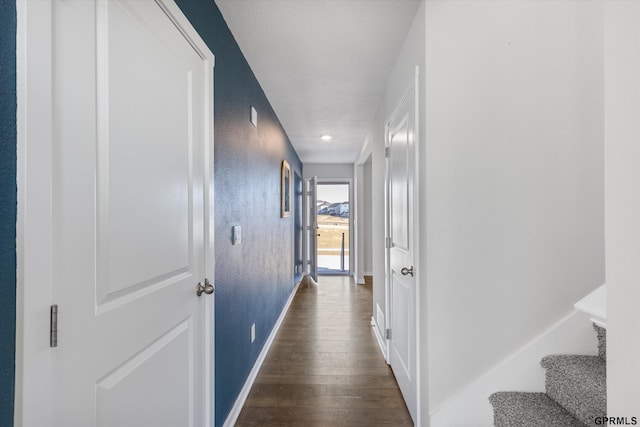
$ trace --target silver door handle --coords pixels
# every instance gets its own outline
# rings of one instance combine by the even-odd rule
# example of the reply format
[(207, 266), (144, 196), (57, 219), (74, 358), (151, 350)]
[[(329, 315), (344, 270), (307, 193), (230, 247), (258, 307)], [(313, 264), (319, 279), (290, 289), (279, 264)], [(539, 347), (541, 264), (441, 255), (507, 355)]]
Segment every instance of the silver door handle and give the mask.
[(413, 267), (412, 265), (411, 268), (409, 268), (403, 267), (401, 270), (401, 274), (404, 275), (411, 275), (412, 277), (414, 276)]
[(202, 282), (198, 282), (196, 290), (196, 293), (198, 297), (202, 295), (202, 293), (208, 294), (208, 295), (213, 293), (214, 292), (214, 288), (211, 284), (208, 279), (205, 278), (205, 283), (203, 287)]

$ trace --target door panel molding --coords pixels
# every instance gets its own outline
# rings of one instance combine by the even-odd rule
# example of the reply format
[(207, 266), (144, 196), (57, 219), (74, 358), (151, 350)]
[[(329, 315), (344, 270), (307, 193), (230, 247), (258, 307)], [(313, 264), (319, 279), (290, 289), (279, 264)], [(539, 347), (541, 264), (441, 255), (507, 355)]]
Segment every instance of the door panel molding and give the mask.
[(151, 344), (142, 348), (137, 354), (110, 372), (97, 382), (98, 387), (105, 389), (111, 389), (120, 382), (150, 359), (173, 341), (190, 329), (191, 318), (183, 321), (168, 331)]

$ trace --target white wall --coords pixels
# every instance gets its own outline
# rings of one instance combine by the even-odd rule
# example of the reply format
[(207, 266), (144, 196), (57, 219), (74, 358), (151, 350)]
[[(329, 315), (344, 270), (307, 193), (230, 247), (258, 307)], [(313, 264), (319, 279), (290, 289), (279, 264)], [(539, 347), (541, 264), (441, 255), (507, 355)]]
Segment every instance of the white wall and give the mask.
[(354, 231), (356, 244), (354, 272), (354, 277), (357, 283), (364, 284), (364, 275), (372, 275), (372, 208), (372, 175), (371, 158), (370, 154), (364, 164), (356, 164), (354, 167), (354, 204), (355, 208), (354, 213)]
[[(363, 255), (363, 275), (372, 275), (373, 271), (373, 263), (372, 236), (373, 232), (372, 227), (372, 214), (373, 210), (372, 203), (373, 190), (372, 185), (372, 162), (370, 156), (363, 166), (363, 187), (362, 192), (363, 206), (363, 210), (361, 218), (361, 229), (363, 233), (363, 245), (362, 249)], [(382, 280), (382, 278), (378, 278), (378, 280)]]
[(364, 207), (363, 197), (364, 185), (364, 179), (363, 175), (365, 166), (356, 164), (354, 166), (354, 207), (353, 211), (354, 219), (354, 230), (353, 230), (355, 237), (355, 252), (354, 257), (355, 261), (353, 273), (356, 283), (360, 284), (364, 284), (364, 240), (365, 230), (363, 230), (361, 224), (363, 223)]
[(435, 411), (471, 382), (571, 311), (572, 304), (604, 282), (603, 130), (602, 3), (595, 1), (434, 1), (426, 1), (426, 150), (421, 150), (423, 169), (421, 198), (424, 202), (421, 232), (421, 269), (427, 272), (426, 321), (421, 325), (429, 374), (429, 410)]
[(308, 179), (316, 176), (320, 179), (353, 179), (354, 175), (354, 164), (311, 164), (305, 163), (303, 166), (303, 178)]
[(386, 317), (385, 306), (384, 276), (385, 272), (384, 267), (385, 260), (384, 245), (385, 230), (384, 203), (384, 183), (385, 171), (384, 148), (384, 122), (386, 112), (381, 104), (377, 112), (365, 142), (371, 149), (370, 153), (372, 173), (372, 180), (371, 184), (373, 189), (371, 201), (372, 208), (371, 225), (372, 233), (371, 237), (373, 270), (373, 315), (377, 316), (378, 311), (383, 316), (376, 320), (383, 321), (378, 326), (380, 336), (384, 336), (385, 325), (383, 322)]
[(606, 243), (608, 303), (607, 314), (607, 371), (608, 415), (613, 416), (640, 417), (640, 282), (640, 78), (640, 2), (610, 1), (605, 2), (605, 121)]

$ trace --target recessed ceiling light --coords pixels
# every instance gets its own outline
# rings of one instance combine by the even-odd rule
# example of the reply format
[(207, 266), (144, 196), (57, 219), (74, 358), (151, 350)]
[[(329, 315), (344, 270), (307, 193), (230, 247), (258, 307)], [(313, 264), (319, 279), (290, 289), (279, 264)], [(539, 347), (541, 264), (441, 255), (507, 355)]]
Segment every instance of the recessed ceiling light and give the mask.
[(332, 140), (332, 136), (327, 134), (325, 134), (321, 136), (321, 139), (324, 141), (328, 141)]

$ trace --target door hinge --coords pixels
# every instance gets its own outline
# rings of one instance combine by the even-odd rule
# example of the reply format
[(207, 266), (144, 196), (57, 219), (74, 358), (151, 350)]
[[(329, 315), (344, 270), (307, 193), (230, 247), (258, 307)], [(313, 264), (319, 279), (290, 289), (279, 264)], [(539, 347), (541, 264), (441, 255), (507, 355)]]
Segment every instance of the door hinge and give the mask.
[(391, 153), (391, 147), (385, 147), (385, 158), (389, 158)]
[(393, 248), (392, 247), (392, 238), (390, 237), (386, 237), (385, 241), (385, 245), (387, 249)]
[(392, 336), (392, 330), (390, 329), (386, 329), (386, 339), (390, 340)]
[(50, 306), (50, 347), (57, 347), (58, 343), (58, 304), (54, 304)]

